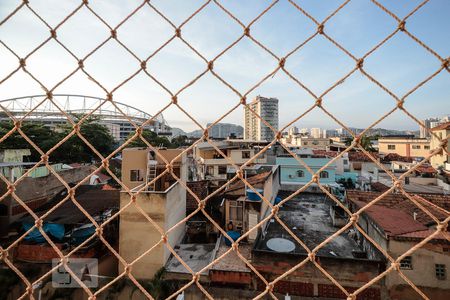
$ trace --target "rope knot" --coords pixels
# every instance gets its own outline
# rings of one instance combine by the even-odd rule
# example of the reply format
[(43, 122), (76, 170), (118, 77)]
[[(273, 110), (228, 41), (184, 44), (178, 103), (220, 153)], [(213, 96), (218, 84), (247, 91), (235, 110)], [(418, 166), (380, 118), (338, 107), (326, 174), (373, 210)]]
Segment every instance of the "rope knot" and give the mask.
[(244, 27), (244, 35), (246, 36), (250, 36), (250, 27), (246, 27), (245, 29)]
[(308, 257), (311, 262), (314, 262), (316, 260), (316, 256), (314, 252), (312, 252), (308, 254)]
[(441, 223), (437, 225), (436, 229), (438, 230), (436, 231), (442, 231), (440, 232), (446, 231), (448, 225), (446, 223), (442, 222)]
[(167, 239), (168, 239), (166, 234), (163, 234), (161, 237), (161, 239), (165, 245), (167, 243)]
[(196, 282), (198, 282), (200, 278), (200, 275), (197, 273), (193, 274), (193, 275), (192, 279)]
[(347, 300), (356, 300), (356, 295), (352, 294), (349, 294), (347, 298)]
[(89, 296), (88, 299), (89, 300), (96, 300), (96, 295), (91, 295), (93, 296)]
[(279, 130), (276, 134), (276, 139), (279, 140), (282, 138), (282, 132), (280, 131)]
[(88, 5), (89, 3), (89, 1), (87, 0), (83, 0), (83, 4), (85, 5)]
[(111, 101), (113, 100), (113, 94), (111, 93), (107, 93), (106, 98), (106, 100)]
[(146, 65), (146, 61), (142, 61), (140, 64), (140, 66), (142, 70), (146, 70), (147, 66)]
[(25, 5), (29, 4), (29, 0), (23, 0), (23, 2)]
[(8, 256), (8, 251), (4, 249), (1, 246), (0, 249), (0, 261), (6, 259)]
[(73, 197), (75, 194), (75, 189), (74, 188), (70, 188), (68, 191), (68, 195), (69, 197)]
[(172, 97), (172, 102), (173, 104), (177, 104), (177, 96), (175, 95), (173, 96)]
[(400, 100), (399, 102), (398, 100), (397, 106), (399, 109), (403, 109), (404, 101), (405, 100)]
[(279, 62), (279, 67), (282, 68), (285, 66), (286, 59), (284, 57), (280, 59)]
[(400, 189), (402, 185), (401, 181), (397, 180), (395, 180), (394, 184), (395, 188), (399, 189), (399, 187)]
[(80, 130), (80, 125), (81, 124), (77, 123), (73, 125), (73, 129), (76, 130), (74, 131), (78, 133)]
[(208, 64), (208, 69), (211, 70), (213, 69), (214, 65), (214, 61), (209, 61)]
[(242, 96), (240, 100), (240, 104), (246, 105), (246, 96)]
[(53, 93), (50, 91), (49, 90), (46, 94), (46, 97), (51, 100), (53, 99)]
[(198, 206), (200, 209), (204, 209), (206, 205), (205, 200), (203, 200), (199, 202)]
[(442, 67), (446, 69), (446, 70), (450, 72), (450, 57), (446, 59), (442, 62)]
[(96, 233), (98, 236), (102, 236), (103, 232), (103, 228), (102, 227), (98, 227), (97, 229), (96, 227)]
[(38, 229), (42, 227), (42, 219), (38, 218), (40, 219), (38, 219), (35, 221), (35, 225)]
[(324, 34), (324, 24), (319, 24), (317, 30), (318, 33), (320, 34)]
[(48, 158), (50, 157), (46, 154), (43, 154), (41, 157), (41, 159), (44, 164), (48, 163)]
[(12, 184), (8, 184), (8, 188), (7, 188), (9, 192), (9, 193), (13, 193), (15, 190), (15, 186)]
[(446, 148), (447, 144), (448, 144), (448, 140), (445, 138), (440, 142), (439, 147), (444, 148), (442, 149)]
[(56, 38), (57, 37), (56, 30), (52, 29), (51, 28), (50, 33), (52, 38)]
[(350, 220), (353, 224), (357, 223), (358, 219), (359, 219), (359, 215), (354, 214), (354, 216), (353, 214), (350, 218)]
[(205, 137), (206, 139), (209, 135), (209, 133), (208, 129), (205, 129), (203, 132), (204, 139)]
[(395, 271), (396, 270), (399, 271), (400, 267), (400, 263), (396, 262), (392, 262), (394, 263), (391, 263), (391, 265)]
[(19, 59), (20, 67), (24, 68), (26, 65), (26, 60), (23, 58), (21, 58)]
[(111, 37), (114, 39), (118, 38), (117, 37), (117, 31), (114, 29), (112, 29), (111, 32)]
[(84, 63), (82, 59), (81, 58), (78, 62), (78, 66), (81, 68), (85, 67), (84, 66)]
[(130, 198), (132, 203), (135, 203), (136, 201), (136, 194), (132, 194)]
[(272, 215), (276, 215), (278, 213), (279, 209), (279, 205), (274, 205), (272, 209)]
[(173, 172), (173, 165), (170, 163), (165, 166), (165, 167), (168, 172), (171, 173)]
[(103, 161), (102, 159), (102, 167), (106, 169), (109, 167), (109, 160), (108, 159), (104, 159)]
[(131, 273), (131, 269), (132, 267), (131, 266), (127, 264), (124, 269), (124, 270), (127, 275), (127, 276)]
[(232, 244), (232, 248), (234, 251), (238, 251), (238, 246), (239, 246), (237, 242), (233, 242)]
[(14, 121), (14, 126), (16, 130), (20, 129), (21, 125), (22, 125), (22, 121), (20, 120), (16, 120), (18, 121)]
[(175, 31), (175, 36), (179, 38), (181, 37), (181, 28), (176, 28)]
[(270, 283), (268, 283), (266, 287), (266, 291), (269, 293), (271, 293), (273, 290), (274, 286), (272, 282)]
[(316, 99), (315, 105), (318, 107), (321, 107), (322, 103), (322, 98), (317, 98), (319, 99)]
[(360, 59), (358, 59), (357, 64), (357, 68), (360, 69), (362, 68), (364, 63), (364, 59), (362, 58)]
[(405, 26), (406, 22), (404, 20), (400, 22), (398, 26), (398, 29), (401, 31), (405, 31)]
[(318, 183), (319, 181), (319, 176), (316, 174), (315, 173), (312, 177), (312, 181), (315, 183)]
[(240, 169), (236, 171), (236, 176), (237, 174), (238, 178), (243, 179), (243, 171)]

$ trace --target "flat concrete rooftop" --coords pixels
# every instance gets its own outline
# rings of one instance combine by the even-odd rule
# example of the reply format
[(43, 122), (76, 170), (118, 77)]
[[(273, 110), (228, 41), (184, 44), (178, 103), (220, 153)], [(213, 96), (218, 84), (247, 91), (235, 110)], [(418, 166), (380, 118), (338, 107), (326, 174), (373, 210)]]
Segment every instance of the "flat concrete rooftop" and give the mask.
[[(334, 202), (325, 195), (321, 194), (301, 193), (285, 203), (279, 211), (279, 217), (304, 244), (311, 250), (334, 233), (340, 229), (333, 226), (330, 214), (330, 207)], [(294, 243), (295, 249), (289, 252), (285, 252), (280, 254), (303, 255), (307, 255), (307, 251), (275, 220), (270, 220), (265, 232), (265, 234), (261, 234), (255, 244), (254, 250), (278, 253), (267, 246), (267, 242), (274, 238), (282, 238), (290, 241)], [(352, 251), (360, 252), (362, 250), (353, 239), (348, 236), (348, 232), (345, 232), (335, 238), (318, 251), (317, 256), (354, 259)], [(283, 199), (293, 192), (280, 191), (278, 195)]]

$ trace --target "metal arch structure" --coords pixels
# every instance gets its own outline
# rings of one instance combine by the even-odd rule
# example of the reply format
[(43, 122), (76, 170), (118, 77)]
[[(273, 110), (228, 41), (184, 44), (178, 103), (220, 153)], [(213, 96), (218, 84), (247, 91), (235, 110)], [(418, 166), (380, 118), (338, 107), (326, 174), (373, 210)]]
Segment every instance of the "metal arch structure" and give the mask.
[[(9, 114), (19, 119), (25, 117), (29, 121), (42, 122), (46, 124), (56, 124), (68, 121), (61, 111), (61, 110), (69, 114), (85, 114), (89, 113), (100, 118), (100, 122), (105, 124), (112, 131), (112, 127), (116, 126), (117, 135), (117, 139), (124, 139), (134, 128), (128, 118), (135, 124), (140, 125), (152, 118), (153, 116), (135, 107), (120, 102), (114, 101), (115, 106), (110, 103), (103, 98), (83, 95), (67, 94), (55, 94), (52, 99), (58, 106), (50, 101), (45, 101), (47, 95), (40, 95), (26, 96), (0, 100), (0, 120), (10, 120)], [(162, 114), (160, 114), (144, 128), (148, 128), (159, 134), (163, 134), (167, 135), (170, 129)]]

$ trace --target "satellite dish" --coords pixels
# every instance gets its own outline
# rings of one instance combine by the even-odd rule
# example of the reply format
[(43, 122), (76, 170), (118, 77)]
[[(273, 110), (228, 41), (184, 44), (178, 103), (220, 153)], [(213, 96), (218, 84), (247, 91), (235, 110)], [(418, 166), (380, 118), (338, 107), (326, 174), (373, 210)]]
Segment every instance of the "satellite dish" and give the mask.
[(287, 253), (291, 252), (295, 250), (295, 245), (292, 241), (282, 238), (272, 238), (266, 242), (266, 246), (273, 251), (283, 253)]

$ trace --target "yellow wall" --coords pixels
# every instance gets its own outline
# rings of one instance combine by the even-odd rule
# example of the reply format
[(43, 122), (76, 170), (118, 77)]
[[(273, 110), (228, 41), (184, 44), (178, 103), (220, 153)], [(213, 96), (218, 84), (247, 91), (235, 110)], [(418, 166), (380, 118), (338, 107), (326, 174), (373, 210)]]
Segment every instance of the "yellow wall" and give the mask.
[[(434, 149), (438, 148), (440, 144), (442, 139), (446, 138), (450, 133), (450, 130), (437, 130), (432, 132), (439, 137), (438, 138), (433, 136), (432, 134), (431, 141), (431, 148)], [(433, 156), (430, 160), (432, 166), (436, 168), (447, 163), (445, 162), (450, 163), (448, 154), (443, 152), (442, 154), (437, 154)], [(450, 151), (450, 143), (447, 143), (447, 150)]]
[[(430, 150), (430, 141), (425, 139), (398, 138), (379, 138), (379, 152), (383, 154), (395, 153), (402, 156), (419, 157), (425, 157), (429, 154)], [(396, 149), (389, 149), (389, 145), (394, 145)], [(420, 149), (413, 149), (416, 147), (420, 147)], [(428, 149), (425, 148), (428, 147)]]

